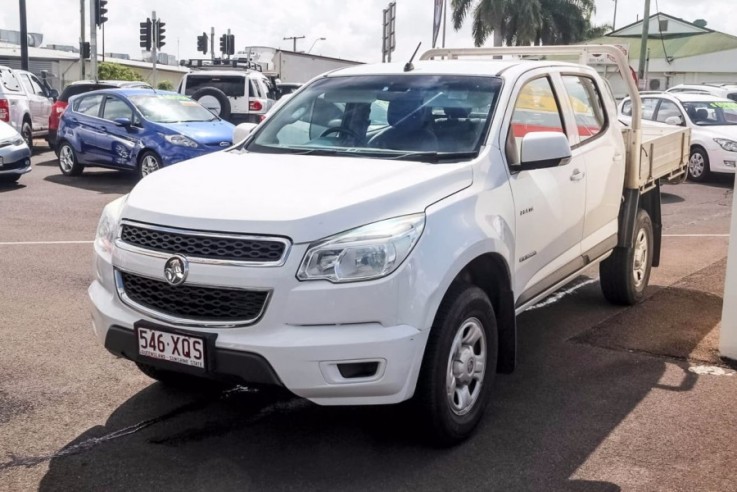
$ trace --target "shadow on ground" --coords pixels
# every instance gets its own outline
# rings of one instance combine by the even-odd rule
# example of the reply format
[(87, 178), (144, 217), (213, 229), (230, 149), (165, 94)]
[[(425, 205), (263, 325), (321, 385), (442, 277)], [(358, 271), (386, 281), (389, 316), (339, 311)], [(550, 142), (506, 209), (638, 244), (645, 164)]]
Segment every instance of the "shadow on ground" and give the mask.
[(79, 176), (65, 176), (60, 172), (57, 174), (46, 176), (44, 180), (57, 184), (93, 191), (103, 194), (123, 194), (127, 193), (134, 187), (137, 182), (137, 178), (135, 174), (111, 170), (86, 170)]
[[(477, 490), (616, 491), (633, 485), (575, 479), (577, 472), (610, 434), (654, 388), (680, 392), (691, 390), (697, 377), (682, 363), (683, 376), (675, 386), (660, 384), (668, 359), (627, 351), (607, 349), (585, 343), (571, 343), (571, 339), (606, 333), (611, 335), (626, 328), (631, 310), (610, 306), (603, 300), (597, 284), (585, 284), (574, 295), (519, 316), (519, 369), (512, 375), (498, 376), (485, 420), (470, 441), (449, 450), (427, 447), (413, 430), (411, 414), (398, 407), (322, 408), (303, 400), (246, 392), (219, 393), (213, 396), (190, 396), (153, 384), (122, 404), (103, 425), (89, 429), (51, 458), (39, 490), (121, 490), (142, 489), (173, 490)], [(693, 335), (678, 340), (679, 353), (688, 354), (701, 342), (719, 302), (709, 297), (707, 314), (702, 299), (694, 298), (704, 320)], [(693, 293), (677, 287), (657, 290), (647, 302), (660, 303), (658, 295), (671, 302), (683, 302)], [(680, 322), (684, 311), (660, 311), (674, 323)], [(4, 467), (24, 466), (22, 456)], [(667, 330), (655, 330), (658, 337), (669, 336)], [(655, 484), (639, 483), (647, 489)]]

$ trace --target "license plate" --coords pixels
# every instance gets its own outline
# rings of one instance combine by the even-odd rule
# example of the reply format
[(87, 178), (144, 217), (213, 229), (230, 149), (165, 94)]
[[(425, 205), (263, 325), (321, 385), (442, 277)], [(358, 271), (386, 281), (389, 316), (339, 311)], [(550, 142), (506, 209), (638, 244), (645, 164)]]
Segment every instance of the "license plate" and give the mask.
[(147, 357), (199, 368), (205, 369), (205, 344), (204, 339), (190, 336), (166, 332), (148, 328), (138, 327), (137, 332), (139, 355)]

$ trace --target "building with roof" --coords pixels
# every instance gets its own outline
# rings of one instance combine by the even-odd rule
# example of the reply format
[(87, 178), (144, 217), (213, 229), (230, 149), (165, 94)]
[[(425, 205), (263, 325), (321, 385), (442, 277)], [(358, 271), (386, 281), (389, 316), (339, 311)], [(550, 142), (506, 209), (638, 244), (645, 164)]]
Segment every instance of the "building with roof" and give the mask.
[[(649, 18), (649, 32), (647, 42), (646, 78), (640, 88), (650, 90), (664, 90), (677, 84), (689, 84), (737, 82), (737, 36), (715, 31), (702, 26), (702, 22), (694, 23), (662, 13), (656, 13)], [(603, 37), (588, 41), (587, 44), (612, 44), (622, 46), (628, 53), (630, 64), (636, 71), (639, 64), (644, 19), (609, 33)], [(616, 94), (618, 84), (613, 82)]]

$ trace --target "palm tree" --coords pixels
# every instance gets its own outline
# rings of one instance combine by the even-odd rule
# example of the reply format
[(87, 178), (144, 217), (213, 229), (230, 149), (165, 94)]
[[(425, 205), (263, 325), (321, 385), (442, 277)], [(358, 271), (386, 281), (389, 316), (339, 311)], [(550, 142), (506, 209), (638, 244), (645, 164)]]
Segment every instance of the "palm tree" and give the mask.
[(590, 20), (595, 8), (595, 0), (451, 0), (453, 26), (455, 30), (460, 30), (469, 12), (473, 9), (473, 20), (472, 33), (475, 45), (480, 46), (485, 42), (489, 35), (493, 34), (494, 46), (501, 46), (503, 40), (509, 45), (526, 45), (539, 42), (545, 44), (567, 44), (584, 39), (591, 26)]

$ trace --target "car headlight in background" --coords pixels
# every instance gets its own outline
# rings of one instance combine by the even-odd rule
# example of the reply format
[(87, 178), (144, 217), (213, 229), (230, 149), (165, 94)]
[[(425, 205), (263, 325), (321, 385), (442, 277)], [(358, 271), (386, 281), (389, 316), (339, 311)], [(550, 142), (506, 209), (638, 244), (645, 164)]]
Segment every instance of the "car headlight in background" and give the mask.
[(11, 141), (11, 145), (15, 146), (19, 146), (25, 144), (25, 140), (19, 135), (17, 135), (19, 136)]
[(724, 150), (732, 152), (737, 152), (737, 142), (732, 140), (720, 138), (714, 138), (714, 141), (721, 146)]
[(337, 283), (377, 279), (388, 275), (395, 271), (408, 256), (422, 234), (425, 224), (425, 214), (421, 213), (394, 218), (366, 225), (325, 239), (311, 245), (305, 255), (297, 275), (299, 280), (326, 280)]
[(176, 135), (165, 135), (164, 138), (170, 143), (174, 145), (183, 146), (191, 148), (195, 148), (199, 146), (195, 141), (183, 135), (178, 134)]
[(124, 195), (106, 205), (103, 210), (99, 221), (94, 242), (95, 248), (98, 253), (107, 257), (111, 257), (116, 232), (120, 219), (123, 207), (129, 195)]

